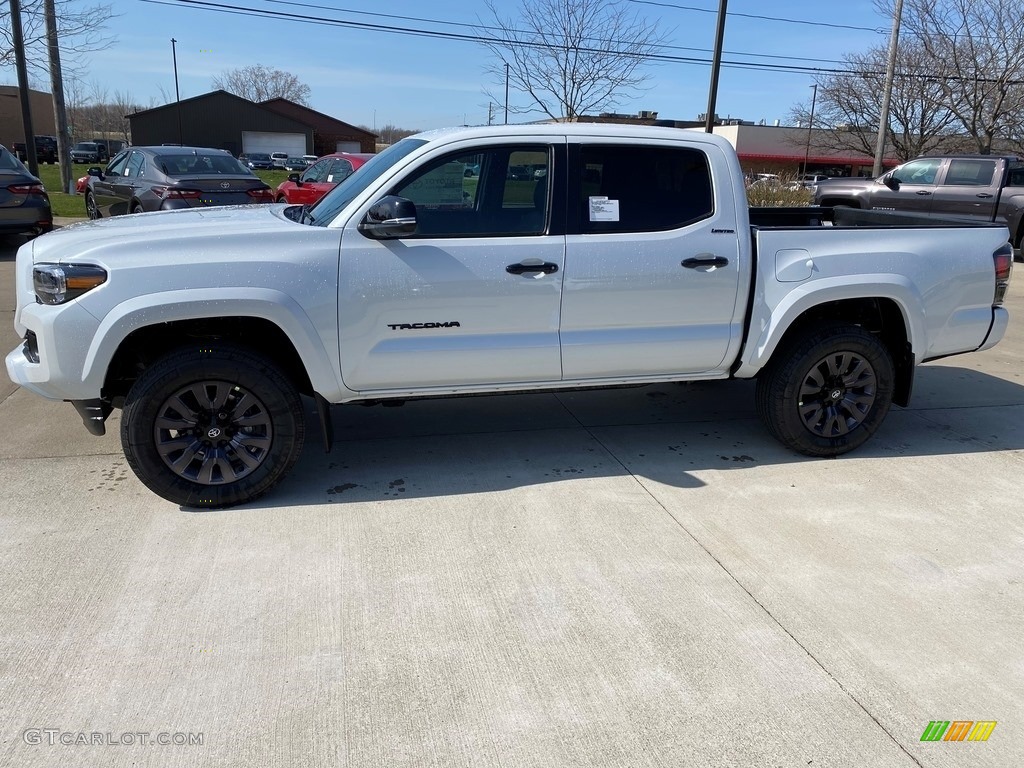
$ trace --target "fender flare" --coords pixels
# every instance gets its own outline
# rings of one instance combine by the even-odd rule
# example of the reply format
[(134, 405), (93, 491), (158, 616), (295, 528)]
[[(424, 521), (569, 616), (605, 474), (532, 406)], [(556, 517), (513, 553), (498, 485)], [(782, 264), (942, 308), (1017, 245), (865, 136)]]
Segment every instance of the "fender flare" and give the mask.
[(164, 291), (130, 299), (115, 306), (102, 318), (85, 357), (82, 377), (96, 392), (100, 391), (109, 367), (117, 351), (129, 334), (142, 328), (168, 322), (233, 317), (248, 317), (264, 319), (275, 324), (291, 342), (304, 366), (314, 390), (330, 401), (338, 401), (347, 390), (340, 379), (340, 363), (337, 344), (330, 350), (301, 306), (290, 296), (276, 289), (244, 287), (218, 288)]

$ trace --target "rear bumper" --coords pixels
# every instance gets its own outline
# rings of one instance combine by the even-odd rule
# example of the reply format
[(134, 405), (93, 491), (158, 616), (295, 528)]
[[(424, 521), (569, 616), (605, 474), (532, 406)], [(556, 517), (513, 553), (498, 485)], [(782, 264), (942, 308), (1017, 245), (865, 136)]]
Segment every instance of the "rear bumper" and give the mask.
[(993, 307), (993, 320), (988, 334), (984, 342), (978, 349), (978, 351), (986, 350), (995, 346), (1003, 337), (1008, 327), (1009, 319), (1009, 313), (1004, 307)]

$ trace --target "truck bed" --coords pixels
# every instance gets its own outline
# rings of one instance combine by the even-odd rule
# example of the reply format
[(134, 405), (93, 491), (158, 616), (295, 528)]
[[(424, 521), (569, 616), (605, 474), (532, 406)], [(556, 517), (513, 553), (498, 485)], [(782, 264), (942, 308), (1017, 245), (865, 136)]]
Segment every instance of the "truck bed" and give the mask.
[(976, 218), (940, 217), (922, 214), (882, 210), (865, 210), (849, 207), (832, 207), (804, 206), (800, 207), (753, 207), (749, 209), (750, 225), (756, 228), (787, 229), (812, 227), (863, 228), (926, 228), (1001, 227), (1006, 225), (982, 221)]

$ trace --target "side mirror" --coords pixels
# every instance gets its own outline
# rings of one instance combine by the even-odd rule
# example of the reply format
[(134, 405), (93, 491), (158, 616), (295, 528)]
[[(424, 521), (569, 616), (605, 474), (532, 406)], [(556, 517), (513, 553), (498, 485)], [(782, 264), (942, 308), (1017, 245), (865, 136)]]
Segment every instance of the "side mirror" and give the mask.
[(302, 182), (299, 173), (292, 173), (288, 175), (288, 180), (294, 183), (298, 186), (302, 186)]
[(96, 177), (102, 180), (104, 176), (102, 169), (98, 167), (89, 167), (86, 175)]
[(882, 178), (882, 182), (889, 188), (894, 191), (899, 189), (900, 185), (900, 181), (892, 174), (888, 174)]
[(395, 196), (386, 196), (372, 205), (358, 227), (359, 231), (369, 237), (376, 239), (391, 239), (415, 233), (417, 225), (415, 204), (410, 200)]

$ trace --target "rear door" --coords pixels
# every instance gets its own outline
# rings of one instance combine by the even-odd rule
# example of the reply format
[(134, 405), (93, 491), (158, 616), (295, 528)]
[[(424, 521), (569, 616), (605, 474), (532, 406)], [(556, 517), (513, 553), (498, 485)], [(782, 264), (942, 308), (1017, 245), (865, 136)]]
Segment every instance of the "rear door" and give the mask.
[(569, 215), (560, 332), (564, 380), (720, 372), (730, 361), (725, 358), (732, 338), (741, 333), (739, 238), (748, 234), (736, 232), (736, 213), (724, 182), (725, 195), (715, 195), (708, 152), (722, 152), (716, 147), (699, 148), (668, 141), (621, 141), (597, 138), (570, 146)]
[[(381, 390), (418, 391), (479, 385), (558, 381), (561, 377), (558, 331), (565, 244), (564, 223), (550, 208), (552, 173), (538, 179), (510, 179), (509, 167), (525, 164), (550, 167), (557, 152), (551, 137), (523, 137), (439, 148), (387, 191), (416, 203), (417, 227), (415, 234), (398, 239), (374, 240), (358, 232), (359, 214), (346, 224), (342, 241), (339, 292), (340, 343), (343, 379), (349, 388), (360, 392)], [(480, 164), (480, 177), (465, 177), (465, 166)]]
[(1001, 161), (996, 158), (950, 158), (943, 176), (934, 191), (931, 213), (937, 215), (969, 218), (989, 221), (993, 220), (997, 201), (997, 194), (1001, 180), (997, 175)]

